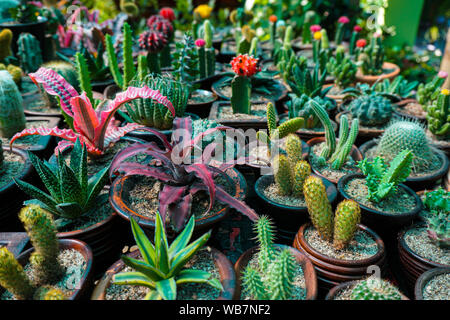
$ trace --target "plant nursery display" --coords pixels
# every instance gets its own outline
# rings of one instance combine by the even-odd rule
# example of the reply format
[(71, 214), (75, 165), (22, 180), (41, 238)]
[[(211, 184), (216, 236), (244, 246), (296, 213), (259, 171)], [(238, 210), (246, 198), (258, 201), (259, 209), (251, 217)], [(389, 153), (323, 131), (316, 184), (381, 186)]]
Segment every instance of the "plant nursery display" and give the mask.
[[(450, 37), (448, 4), (443, 0), (350, 1), (176, 0), (1, 0), (0, 9), (0, 309), (19, 300), (77, 300), (139, 300), (157, 300), (169, 312), (200, 316), (194, 306), (203, 299), (228, 304), (225, 300), (240, 300), (254, 312), (278, 299), (306, 305), (311, 300), (398, 300), (449, 300), (450, 282)], [(191, 300), (181, 308), (171, 308), (169, 300)]]

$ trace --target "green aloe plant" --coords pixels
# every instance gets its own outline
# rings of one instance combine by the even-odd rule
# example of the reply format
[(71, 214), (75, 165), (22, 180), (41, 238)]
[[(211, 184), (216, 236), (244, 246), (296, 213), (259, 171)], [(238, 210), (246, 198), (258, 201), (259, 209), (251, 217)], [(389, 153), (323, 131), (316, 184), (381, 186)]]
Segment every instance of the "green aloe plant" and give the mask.
[(184, 269), (185, 264), (205, 245), (211, 234), (211, 230), (193, 242), (189, 244), (190, 239), (194, 230), (195, 220), (194, 216), (192, 216), (184, 229), (169, 246), (164, 226), (160, 214), (157, 214), (154, 238), (154, 244), (152, 244), (138, 224), (134, 219), (130, 219), (132, 231), (134, 238), (142, 256), (142, 260), (138, 260), (127, 256), (122, 256), (122, 261), (128, 266), (136, 270), (131, 272), (122, 272), (114, 275), (113, 279), (113, 283), (119, 285), (134, 285), (145, 286), (150, 289), (144, 300), (175, 300), (177, 295), (177, 285), (185, 283), (202, 283), (207, 284), (219, 290), (223, 290), (221, 282), (209, 273), (201, 270), (189, 269)]

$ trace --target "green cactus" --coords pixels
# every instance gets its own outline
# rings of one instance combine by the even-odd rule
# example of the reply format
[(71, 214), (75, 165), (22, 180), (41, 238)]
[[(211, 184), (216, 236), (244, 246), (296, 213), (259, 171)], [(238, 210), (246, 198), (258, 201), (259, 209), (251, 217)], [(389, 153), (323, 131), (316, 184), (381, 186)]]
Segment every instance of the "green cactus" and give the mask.
[[(290, 119), (298, 117), (304, 118), (305, 124), (305, 128), (310, 129), (319, 127), (320, 120), (312, 108), (312, 104), (311, 100), (309, 96), (305, 94), (301, 94), (300, 96), (291, 95), (291, 100), (288, 104), (288, 116)], [(335, 107), (334, 102), (328, 98), (323, 98), (316, 96), (312, 99), (318, 104), (322, 106), (326, 111), (330, 110)]]
[(402, 120), (393, 123), (388, 127), (385, 130), (380, 139), (376, 148), (376, 155), (382, 157), (387, 162), (391, 162), (396, 155), (405, 150), (411, 150), (413, 157), (412, 164), (412, 171), (415, 173), (427, 172), (428, 168), (430, 168), (436, 160), (436, 155), (432, 146), (426, 136), (424, 128), (418, 123), (406, 120)]
[(362, 52), (359, 56), (359, 60), (361, 61), (361, 70), (364, 75), (380, 75), (383, 71), (383, 65), (385, 57), (385, 53), (384, 48), (381, 37), (373, 37), (369, 46), (365, 47)]
[(199, 64), (200, 75), (199, 75), (201, 79), (215, 75), (215, 65), (216, 61), (215, 54), (215, 50), (212, 46), (212, 28), (211, 24), (209, 20), (205, 20), (203, 28), (204, 34), (205, 46), (198, 48)]
[(434, 135), (440, 139), (446, 139), (450, 137), (450, 91), (447, 89), (443, 89), (436, 100), (433, 101), (431, 105), (424, 107), (427, 113), (426, 117), (428, 124), (428, 128)]
[(350, 153), (357, 137), (359, 129), (359, 119), (353, 119), (350, 130), (349, 132), (348, 127), (348, 118), (345, 114), (340, 117), (340, 127), (338, 142), (335, 151), (332, 155), (328, 161), (332, 164), (332, 169), (339, 170), (344, 165), (347, 160)]
[(326, 110), (318, 103), (314, 100), (310, 98), (311, 107), (316, 115), (320, 120), (325, 130), (326, 145), (323, 149), (320, 156), (328, 160), (333, 154), (336, 148), (336, 138), (333, 126)]
[(0, 136), (7, 138), (11, 138), (15, 134), (26, 128), (25, 127), (26, 121), (23, 106), (23, 100), (18, 88), (8, 71), (2, 70), (0, 74)]
[(392, 95), (399, 100), (408, 98), (412, 96), (414, 91), (413, 90), (418, 86), (418, 81), (412, 81), (410, 82), (401, 75), (396, 77), (390, 82), (389, 79), (385, 79), (381, 82), (374, 84), (375, 88), (375, 91), (382, 93), (387, 97), (390, 95)]
[(255, 224), (255, 228), (259, 245), (258, 258), (258, 268), (248, 265), (245, 269), (242, 276), (242, 284), (246, 294), (252, 298), (258, 300), (286, 300), (292, 298), (293, 284), (296, 268), (296, 259), (288, 249), (279, 249), (275, 247), (273, 243), (274, 233), (274, 229), (269, 218), (265, 216), (261, 216)]
[(176, 50), (174, 53), (173, 58), (172, 65), (174, 69), (173, 74), (175, 79), (183, 82), (191, 86), (190, 90), (193, 90), (194, 88), (192, 84), (199, 76), (199, 71), (198, 67), (199, 63), (198, 56), (195, 44), (192, 35), (189, 33), (185, 33), (182, 41), (176, 43)]
[(66, 300), (67, 298), (63, 291), (61, 289), (51, 286), (47, 285), (45, 285), (40, 287), (36, 290), (33, 300)]
[(387, 281), (373, 276), (363, 280), (359, 281), (353, 288), (351, 292), (351, 299), (354, 300), (401, 300), (402, 296), (399, 290), (393, 285)]
[(80, 88), (82, 92), (86, 93), (86, 94), (90, 101), (94, 101), (91, 83), (91, 79), (89, 70), (87, 64), (87, 62), (83, 55), (79, 52), (77, 52), (75, 56), (76, 65), (78, 77), (78, 81), (80, 85)]
[(13, 254), (5, 247), (0, 248), (0, 286), (3, 287), (15, 296), (17, 299), (24, 300), (32, 298), (35, 288), (32, 284), (19, 262), (15, 259)]
[(235, 75), (231, 83), (232, 92), (231, 99), (231, 104), (233, 109), (233, 113), (250, 114), (251, 110), (251, 90), (252, 86), (250, 77)]
[(41, 50), (39, 41), (32, 34), (28, 33), (21, 33), (17, 41), (18, 50), (17, 54), (19, 58), (21, 68), (27, 73), (33, 72), (37, 71), (43, 62)]
[(432, 214), (427, 220), (427, 232), (430, 239), (438, 246), (444, 249), (450, 248), (450, 215), (448, 211), (437, 211)]
[(13, 35), (12, 31), (9, 29), (3, 29), (0, 33), (0, 62), (4, 62), (6, 58), (12, 55), (11, 46)]
[(23, 224), (26, 231), (35, 250), (29, 259), (36, 271), (36, 282), (40, 284), (49, 283), (53, 282), (59, 279), (62, 274), (62, 269), (58, 261), (59, 247), (58, 241), (56, 236), (57, 231), (50, 213), (37, 205), (30, 205), (23, 208), (19, 213), (19, 217)]
[(276, 185), (277, 185), (278, 191), (281, 195), (289, 195), (292, 190), (291, 169), (287, 158), (284, 154), (279, 154), (274, 158), (273, 163), (274, 177)]
[(292, 48), (292, 44), (293, 32), (292, 26), (288, 26), (286, 29), (283, 42), (283, 45), (274, 50), (274, 64), (277, 65), (278, 69), (281, 70), (280, 65), (279, 65), (281, 61), (289, 61), (293, 56), (295, 60), (295, 54)]
[(297, 64), (293, 66), (291, 75), (288, 77), (287, 82), (291, 88), (294, 94), (299, 97), (303, 94), (307, 95), (309, 97), (313, 98), (317, 96), (324, 98), (325, 96), (331, 88), (331, 87), (322, 90), (327, 74), (328, 74), (326, 70), (321, 73), (320, 71), (320, 67), (318, 63), (312, 71), (307, 68), (305, 63), (300, 65)]
[(361, 218), (361, 211), (359, 205), (353, 200), (344, 200), (338, 204), (335, 212), (334, 225), (333, 246), (338, 250), (344, 249), (353, 238), (356, 231)]
[(417, 90), (416, 96), (419, 103), (423, 106), (429, 105), (436, 99), (440, 92), (442, 86), (446, 79), (448, 75), (446, 72), (441, 71), (435, 75), (431, 81), (425, 84), (424, 83), (420, 83)]
[(335, 57), (331, 57), (326, 64), (326, 68), (329, 73), (334, 77), (334, 84), (338, 89), (342, 89), (346, 88), (350, 85), (355, 81), (357, 69), (357, 65), (353, 62), (351, 58), (345, 55), (345, 48), (339, 45), (336, 51)]
[(317, 13), (313, 10), (309, 10), (305, 12), (304, 21), (302, 27), (302, 43), (305, 44), (311, 43), (311, 35), (310, 26), (320, 21), (320, 18)]
[(358, 118), (361, 124), (361, 125), (370, 127), (373, 126), (377, 126), (385, 124), (392, 118), (392, 113), (393, 109), (392, 104), (389, 99), (377, 94), (370, 95), (363, 95), (351, 101), (347, 109), (351, 112), (353, 118)]

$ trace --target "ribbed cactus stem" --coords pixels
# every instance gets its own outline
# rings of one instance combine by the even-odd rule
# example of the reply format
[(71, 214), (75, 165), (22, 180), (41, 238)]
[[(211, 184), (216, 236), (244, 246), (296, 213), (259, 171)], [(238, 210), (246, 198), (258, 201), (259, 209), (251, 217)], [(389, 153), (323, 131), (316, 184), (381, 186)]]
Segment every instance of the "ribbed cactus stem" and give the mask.
[(351, 126), (350, 133), (344, 144), (339, 148), (337, 150), (337, 155), (336, 159), (333, 160), (332, 164), (332, 168), (336, 170), (339, 170), (345, 164), (354, 144), (358, 134), (359, 130), (359, 120), (357, 119), (353, 119), (352, 122)]
[(18, 299), (24, 300), (32, 298), (34, 293), (35, 289), (26, 274), (23, 268), (15, 258), (13, 254), (5, 247), (0, 248), (0, 286), (4, 288), (14, 295)]
[(146, 56), (142, 55), (139, 55), (138, 58), (138, 69), (137, 73), (138, 75), (138, 79), (140, 82), (144, 81), (145, 78), (148, 74), (148, 67), (147, 60)]
[(232, 108), (234, 113), (250, 114), (251, 108), (251, 81), (250, 77), (235, 75), (231, 83), (232, 93), (231, 98), (231, 102)]
[(242, 278), (243, 281), (242, 285), (247, 294), (255, 299), (260, 300), (267, 300), (268, 298), (265, 291), (265, 287), (260, 274), (255, 268), (249, 266), (244, 270)]
[(77, 71), (78, 75), (78, 79), (80, 86), (81, 91), (86, 93), (87, 96), (92, 103), (94, 102), (93, 94), (92, 89), (91, 83), (91, 79), (89, 71), (86, 60), (80, 52), (77, 52), (75, 57), (76, 61)]
[(336, 45), (340, 45), (342, 43), (344, 32), (344, 28), (345, 24), (339, 22), (336, 31), (335, 38), (334, 40)]
[(277, 114), (274, 106), (273, 103), (269, 102), (266, 107), (267, 124), (268, 126), (269, 135), (270, 137), (275, 129), (276, 131), (277, 125), (277, 118), (276, 114)]
[(274, 257), (274, 250), (273, 245), (275, 234), (273, 225), (271, 221), (268, 217), (263, 215), (258, 220), (255, 225), (255, 231), (257, 235), (257, 240), (259, 247), (258, 256), (258, 260), (259, 266), (262, 272), (267, 272), (269, 264), (271, 263)]
[(197, 48), (197, 50), (199, 61), (199, 73), (200, 79), (206, 78), (207, 77), (206, 72), (206, 60), (205, 47), (203, 46), (201, 46)]
[(114, 47), (113, 41), (111, 35), (107, 34), (106, 33), (105, 39), (107, 56), (108, 60), (108, 64), (111, 73), (117, 86), (118, 86), (123, 89), (124, 81), (122, 75), (119, 69), (117, 58)]
[(41, 50), (39, 41), (32, 34), (28, 33), (21, 33), (19, 37), (17, 42), (18, 50), (17, 55), (20, 61), (20, 65), (23, 70), (28, 73), (34, 72), (39, 69), (43, 62)]
[(205, 48), (212, 48), (212, 43), (213, 35), (212, 28), (211, 24), (209, 20), (205, 20), (204, 23), (203, 27), (205, 44)]
[(358, 37), (359, 37), (359, 32), (353, 31), (350, 39), (349, 46), (349, 54), (352, 55), (355, 53), (356, 42)]
[(311, 168), (307, 161), (301, 160), (295, 165), (293, 175), (293, 188), (292, 192), (294, 196), (298, 197), (303, 197), (303, 192), (304, 184), (306, 180), (311, 174)]
[(278, 188), (278, 192), (282, 195), (288, 195), (291, 193), (292, 189), (291, 170), (289, 162), (286, 156), (282, 154), (280, 154), (274, 157), (273, 164), (274, 176), (276, 184)]
[(441, 138), (447, 138), (450, 134), (450, 93), (448, 89), (443, 89), (437, 99), (427, 109), (427, 115), (428, 129), (435, 135)]
[(271, 270), (269, 273), (269, 277), (268, 281), (270, 285), (270, 300), (286, 300), (290, 298), (292, 294), (293, 286), (293, 276), (295, 272), (296, 266), (296, 261), (294, 257), (288, 249), (283, 249), (279, 254), (273, 264), (271, 264)]
[(290, 133), (286, 138), (286, 142), (285, 143), (287, 156), (289, 164), (291, 171), (291, 176), (293, 176), (296, 164), (300, 161), (302, 160), (302, 143), (299, 137), (294, 133)]
[(283, 45), (285, 49), (288, 49), (292, 47), (293, 33), (293, 29), (291, 25), (287, 26), (285, 33), (284, 42), (283, 40)]
[(160, 74), (161, 72), (160, 66), (158, 53), (156, 52), (150, 52), (150, 50), (147, 54), (147, 63), (149, 71), (154, 74)]
[(328, 35), (326, 29), (323, 29), (320, 31), (322, 35), (321, 38), (321, 47), (324, 51), (325, 50), (329, 49), (329, 40)]
[(0, 73), (0, 136), (7, 138), (11, 138), (15, 134), (25, 129), (26, 120), (25, 118), (23, 106), (23, 100), (18, 88), (8, 71), (2, 70)]
[(137, 72), (134, 65), (133, 54), (133, 44), (132, 31), (130, 26), (128, 23), (124, 23), (123, 28), (123, 70), (124, 74), (123, 78), (124, 82), (123, 85), (122, 90), (126, 90), (130, 82), (134, 77)]
[(357, 202), (353, 200), (344, 200), (339, 203), (336, 209), (334, 221), (334, 234), (333, 245), (337, 250), (341, 250), (347, 246), (353, 238), (356, 231), (361, 218), (360, 208)]
[(215, 67), (216, 63), (215, 50), (214, 48), (205, 48), (205, 52), (206, 70), (206, 76), (209, 77), (214, 75), (215, 73)]
[(322, 106), (312, 99), (309, 100), (309, 101), (314, 112), (321, 122), (324, 128), (325, 132), (326, 145), (323, 149), (320, 156), (328, 160), (334, 152), (336, 147), (336, 138), (333, 126), (326, 110)]

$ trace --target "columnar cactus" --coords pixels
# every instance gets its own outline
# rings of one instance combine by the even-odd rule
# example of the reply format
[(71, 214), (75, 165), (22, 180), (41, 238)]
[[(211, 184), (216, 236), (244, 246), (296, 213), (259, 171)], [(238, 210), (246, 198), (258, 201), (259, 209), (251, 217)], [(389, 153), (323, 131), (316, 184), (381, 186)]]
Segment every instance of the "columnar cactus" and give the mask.
[(346, 88), (355, 81), (356, 74), (357, 70), (357, 65), (353, 62), (351, 58), (345, 55), (344, 47), (338, 46), (336, 50), (336, 54), (335, 57), (331, 57), (326, 64), (326, 68), (329, 73), (334, 77), (334, 84), (338, 89), (342, 89)]
[(26, 121), (23, 108), (23, 99), (9, 72), (4, 70), (0, 72), (0, 135), (6, 138), (10, 138), (25, 128)]
[(150, 71), (155, 74), (161, 74), (161, 69), (160, 62), (158, 54), (168, 45), (168, 41), (163, 33), (155, 30), (149, 30), (142, 33), (139, 37), (139, 42), (140, 48), (147, 50), (147, 64)]
[(319, 55), (321, 51), (322, 46), (322, 33), (321, 31), (317, 31), (313, 33), (313, 38), (312, 42), (313, 48), (313, 60), (316, 65), (319, 64)]
[(345, 163), (352, 149), (352, 147), (357, 137), (359, 129), (359, 119), (353, 119), (350, 130), (348, 128), (348, 118), (345, 114), (340, 117), (340, 127), (338, 142), (337, 146), (334, 152), (328, 161), (332, 164), (332, 168), (336, 170), (340, 169)]
[(238, 45), (237, 52), (237, 54), (249, 54), (250, 52), (251, 45), (252, 41), (256, 36), (256, 32), (253, 30), (247, 25), (244, 25), (241, 30), (242, 36)]
[(279, 70), (284, 70), (285, 65), (282, 63), (286, 64), (294, 55), (294, 59), (295, 59), (295, 55), (292, 46), (293, 31), (292, 26), (288, 26), (286, 29), (284, 36), (283, 43), (280, 47), (275, 50), (274, 51), (274, 62)]
[(58, 241), (56, 235), (57, 231), (50, 213), (44, 210), (37, 205), (30, 205), (20, 210), (19, 217), (23, 224), (26, 231), (29, 236), (35, 250), (30, 257), (30, 261), (36, 271), (37, 284), (38, 283), (42, 284), (57, 281), (62, 273), (62, 269), (58, 261), (59, 247)]
[(326, 159), (330, 158), (334, 152), (336, 147), (336, 138), (333, 126), (332, 127), (331, 121), (325, 109), (318, 103), (310, 98), (311, 107), (317, 116), (320, 120), (324, 127), (325, 131), (326, 147), (324, 147), (322, 151), (320, 156)]
[(0, 62), (2, 62), (8, 57), (12, 55), (11, 48), (11, 46), (13, 35), (12, 31), (9, 29), (3, 29), (0, 33)]
[(0, 248), (0, 285), (10, 292), (18, 299), (24, 300), (32, 298), (35, 289), (19, 262), (15, 259), (13, 254), (5, 247)]
[(338, 250), (342, 249), (348, 245), (348, 244), (353, 238), (356, 231), (361, 218), (361, 211), (359, 205), (353, 200), (344, 200), (338, 204), (335, 212), (334, 227), (333, 246)]
[(357, 38), (359, 37), (359, 33), (363, 30), (362, 29), (359, 25), (355, 25), (350, 39), (349, 48), (349, 53), (352, 57), (354, 55), (355, 51)]
[(418, 102), (423, 106), (431, 104), (438, 96), (442, 86), (446, 79), (448, 75), (446, 71), (441, 71), (437, 74), (436, 74), (432, 80), (426, 84), (422, 83), (419, 84), (416, 95)]
[(399, 290), (393, 285), (389, 282), (385, 280), (373, 276), (358, 282), (352, 290), (351, 293), (351, 299), (354, 300), (401, 300), (402, 298)]
[(349, 23), (350, 21), (348, 17), (344, 16), (343, 16), (338, 19), (338, 20), (336, 32), (334, 40), (336, 45), (340, 45), (342, 43), (344, 35), (344, 31), (345, 25)]
[[(204, 42), (196, 42), (198, 52), (199, 62), (200, 77), (201, 79), (215, 75), (215, 50), (212, 45), (212, 28), (211, 24), (209, 20), (205, 20), (203, 29), (204, 31)], [(203, 43), (205, 45), (199, 45)]]
[(159, 62), (161, 67), (163, 68), (171, 66), (171, 56), (170, 45), (173, 41), (174, 35), (174, 28), (170, 20), (165, 18), (160, 15), (151, 15), (147, 21), (147, 25), (149, 29), (154, 31), (161, 32), (167, 40), (166, 44), (161, 50), (159, 57)]
[(369, 46), (363, 49), (363, 52), (359, 56), (359, 60), (362, 61), (361, 70), (364, 75), (378, 75), (382, 73), (384, 69), (382, 69), (385, 57), (384, 47), (383, 46), (381, 36), (376, 33), (372, 38)]
[(447, 89), (443, 89), (436, 100), (434, 100), (432, 104), (425, 107), (427, 114), (428, 129), (436, 136), (441, 139), (445, 139), (450, 137), (450, 91)]
[(198, 56), (195, 43), (192, 36), (188, 33), (185, 33), (182, 41), (176, 43), (176, 50), (174, 54), (173, 65), (174, 70), (173, 73), (175, 79), (179, 81), (185, 82), (186, 84), (191, 85), (191, 89), (194, 87), (190, 84), (199, 78), (199, 73), (198, 64), (199, 66)]
[(35, 72), (41, 66), (43, 62), (41, 50), (39, 41), (32, 34), (28, 33), (21, 33), (19, 37), (17, 42), (18, 50), (17, 54), (19, 58), (21, 68), (27, 73)]
[(237, 113), (250, 114), (251, 108), (251, 77), (261, 70), (258, 64), (258, 59), (255, 58), (246, 54), (242, 55), (242, 54), (236, 57), (231, 61), (232, 69), (236, 74), (233, 79), (231, 83), (232, 93), (231, 98), (231, 102), (233, 113)]

